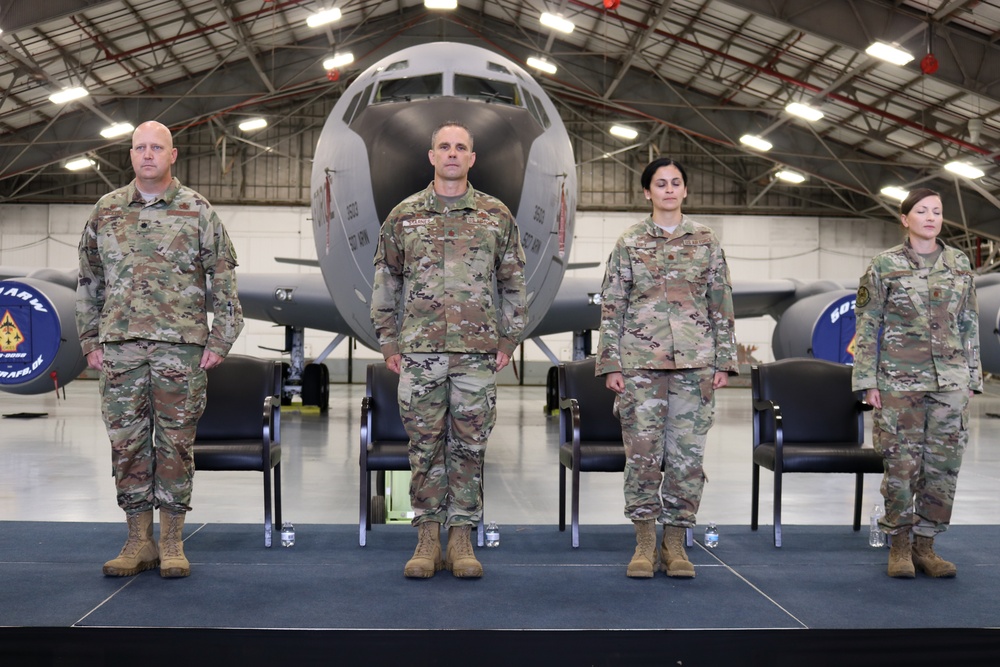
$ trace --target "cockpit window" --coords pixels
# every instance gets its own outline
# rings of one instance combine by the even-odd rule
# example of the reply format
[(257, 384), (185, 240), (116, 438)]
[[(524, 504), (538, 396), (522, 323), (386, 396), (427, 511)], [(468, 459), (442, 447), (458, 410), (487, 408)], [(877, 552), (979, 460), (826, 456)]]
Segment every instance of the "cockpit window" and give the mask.
[(442, 82), (443, 78), (441, 73), (406, 78), (386, 80), (379, 82), (373, 103), (396, 101), (407, 101), (412, 99), (443, 95)]
[(492, 62), (487, 62), (487, 69), (490, 71), (494, 71), (503, 73), (508, 75), (512, 74), (511, 73), (506, 66)]
[(401, 60), (393, 63), (387, 66), (384, 70), (386, 73), (399, 70), (405, 69), (409, 67), (409, 63), (408, 60)]
[(538, 97), (531, 94), (534, 101), (541, 120), (542, 125), (546, 130), (551, 126), (551, 122), (547, 114), (541, 101)]
[(509, 82), (494, 80), (466, 75), (456, 74), (454, 78), (454, 96), (479, 99), (518, 106), (522, 106), (518, 88), (515, 84)]

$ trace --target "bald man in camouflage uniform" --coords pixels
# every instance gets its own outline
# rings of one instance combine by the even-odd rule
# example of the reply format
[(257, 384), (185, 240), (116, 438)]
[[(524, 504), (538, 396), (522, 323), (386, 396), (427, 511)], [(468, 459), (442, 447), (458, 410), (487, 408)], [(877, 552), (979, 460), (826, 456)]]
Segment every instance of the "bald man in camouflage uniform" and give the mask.
[[(408, 434), (411, 474), (410, 497), (419, 539), (413, 556), (404, 567), (405, 577), (429, 578), (444, 566), (457, 577), (481, 577), (483, 570), (473, 551), (470, 534), (482, 515), (482, 468), (487, 440), (495, 421), (496, 375), (508, 362), (521, 338), (526, 318), (523, 252), (514, 218), (502, 202), (473, 188), (466, 177), (475, 159), (472, 134), (462, 125), (449, 121), (434, 131), (428, 156), (435, 172), (433, 183), (396, 206), (383, 223), (374, 262), (376, 267), (371, 314), (387, 367), (400, 374), (398, 398), (401, 416)], [(441, 560), (440, 525), (450, 526), (445, 560)]]
[(656, 564), (655, 522), (665, 524), (659, 565), (670, 577), (691, 578), (696, 575), (683, 547), (686, 529), (694, 526), (705, 479), (702, 465), (707, 434), (714, 420), (714, 391), (728, 383), (728, 375), (737, 373), (734, 337), (734, 315), (729, 274), (724, 252), (712, 230), (682, 214), (681, 203), (687, 194), (686, 173), (681, 165), (668, 158), (661, 158), (648, 165), (640, 180), (654, 211), (649, 218), (623, 232), (609, 258), (602, 293), (602, 318), (596, 374), (607, 376), (606, 385), (618, 394), (615, 407), (622, 424), (626, 458), (624, 481), (625, 515), (635, 524), (637, 547), (625, 574), (635, 578), (652, 578)]
[(873, 445), (884, 456), (885, 470), (882, 487), (886, 510), (880, 527), (892, 536), (887, 574), (896, 578), (912, 578), (918, 568), (933, 577), (953, 577), (957, 571), (955, 565), (937, 556), (933, 549), (934, 538), (949, 526), (959, 470), (968, 439), (969, 397), (982, 390), (977, 303), (969, 257), (937, 239), (943, 220), (940, 196), (927, 188), (913, 190), (900, 206), (902, 223), (907, 231), (906, 241), (875, 256), (861, 281), (856, 301), (857, 325), (853, 389), (866, 392), (866, 400), (874, 406)]
[[(145, 122), (133, 132), (131, 156), (136, 178), (128, 185), (101, 198), (89, 217), (79, 246), (80, 270), (77, 297), (77, 327), (89, 367), (100, 371), (102, 411), (111, 442), (118, 503), (126, 513), (129, 536), (118, 557), (103, 565), (107, 576), (130, 576), (159, 565), (161, 577), (187, 577), (191, 569), (183, 549), (182, 534), (185, 514), (190, 508), (194, 464), (192, 446), (198, 421), (205, 407), (206, 370), (222, 362), (243, 326), (235, 278), (236, 256), (226, 230), (206, 199), (171, 176), (171, 167), (177, 156), (169, 129), (157, 122)], [(160, 508), (160, 541), (153, 541), (153, 509)], [(213, 327), (208, 326), (208, 311), (214, 311)]]

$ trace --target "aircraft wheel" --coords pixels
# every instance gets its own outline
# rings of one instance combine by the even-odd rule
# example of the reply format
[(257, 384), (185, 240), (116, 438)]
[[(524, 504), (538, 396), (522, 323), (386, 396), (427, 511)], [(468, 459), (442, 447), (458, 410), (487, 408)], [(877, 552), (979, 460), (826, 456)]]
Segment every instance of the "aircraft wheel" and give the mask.
[(306, 366), (303, 373), (302, 386), (302, 405), (307, 406), (318, 406), (323, 412), (329, 409), (329, 371), (325, 364), (319, 364), (313, 363)]

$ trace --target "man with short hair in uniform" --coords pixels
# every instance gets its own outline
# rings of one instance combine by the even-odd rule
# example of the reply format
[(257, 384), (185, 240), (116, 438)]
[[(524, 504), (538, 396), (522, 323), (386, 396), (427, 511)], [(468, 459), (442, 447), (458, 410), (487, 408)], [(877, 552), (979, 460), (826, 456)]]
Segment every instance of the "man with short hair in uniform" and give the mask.
[[(221, 363), (244, 326), (235, 278), (236, 256), (227, 232), (208, 201), (170, 175), (178, 154), (168, 128), (153, 120), (140, 125), (132, 135), (131, 159), (136, 179), (99, 199), (88, 220), (79, 246), (80, 264), (76, 318), (82, 348), (90, 368), (99, 370), (103, 417), (110, 437), (118, 504), (126, 513), (129, 536), (118, 557), (104, 564), (104, 575), (130, 576), (159, 565), (162, 578), (189, 576), (191, 566), (184, 554), (182, 536), (185, 514), (189, 510), (194, 470), (192, 443), (206, 401), (207, 370)], [(160, 543), (153, 541), (153, 508), (160, 510)], [(215, 312), (210, 330), (208, 311)]]
[[(383, 223), (374, 262), (376, 268), (371, 314), (387, 368), (400, 374), (398, 400), (402, 419), (410, 439), (409, 456), (411, 471), (410, 497), (419, 539), (413, 556), (404, 567), (405, 577), (429, 578), (444, 566), (457, 577), (481, 577), (483, 570), (473, 551), (470, 533), (482, 516), (482, 468), (487, 440), (495, 421), (496, 373), (507, 365), (525, 326), (524, 256), (515, 220), (502, 201), (474, 189), (467, 178), (475, 159), (472, 134), (466, 126), (449, 120), (432, 133), (429, 159), (435, 170), (432, 184), (398, 204)], [(447, 550), (442, 561), (440, 525), (449, 526)]]

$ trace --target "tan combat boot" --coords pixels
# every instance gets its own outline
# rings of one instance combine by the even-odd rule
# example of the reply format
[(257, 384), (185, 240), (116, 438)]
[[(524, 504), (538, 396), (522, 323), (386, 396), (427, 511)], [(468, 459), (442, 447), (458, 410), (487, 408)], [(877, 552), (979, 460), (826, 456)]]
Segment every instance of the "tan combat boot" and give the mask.
[(637, 544), (633, 557), (628, 565), (626, 575), (631, 578), (649, 578), (653, 577), (656, 560), (656, 520), (633, 520)]
[(175, 578), (186, 577), (190, 575), (190, 564), (184, 553), (183, 544), (183, 528), (186, 514), (182, 512), (174, 512), (161, 508), (159, 513), (160, 521), (160, 531), (159, 548), (161, 557), (160, 568), (161, 578)]
[(661, 562), (661, 569), (666, 572), (667, 576), (681, 578), (695, 578), (695, 569), (687, 557), (684, 545), (686, 533), (686, 527), (665, 525), (660, 554)]
[(468, 525), (450, 526), (445, 563), (445, 568), (452, 572), (455, 577), (464, 578), (480, 578), (483, 574), (483, 569), (481, 564), (475, 557), (470, 535), (472, 526)]
[(934, 552), (933, 547), (934, 538), (915, 535), (912, 551), (912, 559), (915, 566), (929, 576), (937, 578), (947, 578), (956, 576), (958, 570), (954, 564), (941, 558)]
[(418, 530), (418, 542), (412, 558), (404, 565), (404, 575), (409, 578), (432, 578), (436, 572), (442, 569), (442, 564), (440, 540), (440, 522), (426, 521), (417, 526)]
[(127, 514), (128, 534), (127, 541), (116, 558), (104, 563), (103, 572), (105, 576), (131, 576), (143, 571), (157, 567), (159, 560), (156, 542), (153, 539), (153, 510), (142, 512)]
[(911, 554), (910, 531), (908, 530), (897, 534), (891, 534), (890, 539), (891, 543), (887, 570), (888, 576), (895, 578), (914, 578), (915, 572)]

